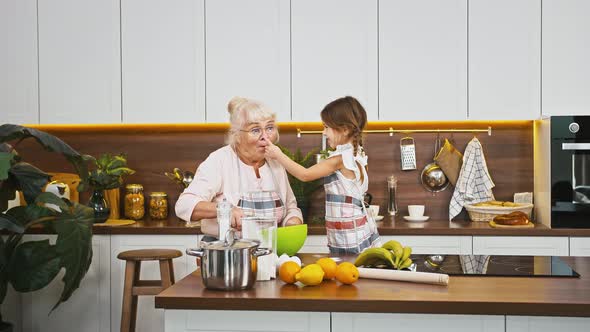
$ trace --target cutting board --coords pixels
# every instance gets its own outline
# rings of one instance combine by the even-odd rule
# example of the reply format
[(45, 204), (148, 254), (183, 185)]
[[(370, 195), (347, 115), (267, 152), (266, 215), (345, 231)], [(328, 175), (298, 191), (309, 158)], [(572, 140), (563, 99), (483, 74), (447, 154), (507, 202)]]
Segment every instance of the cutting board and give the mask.
[(508, 228), (512, 229), (519, 228), (533, 228), (535, 227), (534, 223), (530, 222), (528, 224), (524, 225), (503, 225), (497, 224), (492, 220), (493, 221), (489, 221), (489, 225), (494, 228)]
[(108, 219), (106, 222), (102, 223), (95, 223), (94, 226), (101, 226), (105, 227), (110, 226), (121, 226), (134, 224), (137, 221), (132, 220), (118, 219)]

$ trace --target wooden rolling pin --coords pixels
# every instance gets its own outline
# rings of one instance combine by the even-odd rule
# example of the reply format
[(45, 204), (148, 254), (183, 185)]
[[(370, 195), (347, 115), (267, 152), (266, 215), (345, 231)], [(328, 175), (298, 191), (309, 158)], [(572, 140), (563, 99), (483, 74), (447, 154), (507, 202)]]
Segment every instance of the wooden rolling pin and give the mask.
[(371, 268), (358, 268), (360, 278), (390, 280), (432, 284), (441, 285), (448, 285), (449, 279), (449, 275), (445, 274), (422, 272), (403, 271)]

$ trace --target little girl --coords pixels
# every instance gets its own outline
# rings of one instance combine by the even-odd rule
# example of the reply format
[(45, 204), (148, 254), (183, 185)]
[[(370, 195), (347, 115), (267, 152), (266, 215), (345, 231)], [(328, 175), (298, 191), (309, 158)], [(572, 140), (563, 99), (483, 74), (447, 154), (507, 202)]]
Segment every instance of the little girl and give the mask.
[(321, 117), (324, 127), (323, 133), (327, 138), (328, 145), (335, 150), (331, 152), (326, 160), (309, 168), (305, 168), (298, 164), (282, 153), (280, 149), (271, 143), (266, 148), (265, 157), (276, 159), (291, 174), (302, 181), (309, 182), (324, 176), (324, 185), (326, 196), (325, 216), (328, 241), (328, 246), (332, 254), (357, 254), (366, 248), (379, 245), (379, 236), (374, 218), (368, 214), (364, 204), (363, 195), (368, 190), (367, 157), (363, 151), (361, 134), (367, 120), (366, 112), (360, 103), (355, 98), (348, 96), (332, 101), (321, 112)]

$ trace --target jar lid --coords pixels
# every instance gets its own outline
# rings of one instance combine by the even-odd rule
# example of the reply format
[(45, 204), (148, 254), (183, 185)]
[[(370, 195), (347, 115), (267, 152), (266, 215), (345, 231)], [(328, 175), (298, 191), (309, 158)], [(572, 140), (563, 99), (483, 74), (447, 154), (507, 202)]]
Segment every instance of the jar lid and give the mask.
[(151, 192), (150, 195), (152, 197), (166, 197), (167, 195), (167, 193), (165, 192)]
[(136, 189), (143, 190), (143, 186), (140, 184), (128, 184), (127, 186), (126, 184), (126, 189)]
[(260, 241), (256, 240), (236, 239), (230, 246), (224, 241), (219, 241), (207, 242), (201, 241), (199, 246), (203, 249), (214, 250), (236, 250), (252, 248), (258, 247), (260, 245)]

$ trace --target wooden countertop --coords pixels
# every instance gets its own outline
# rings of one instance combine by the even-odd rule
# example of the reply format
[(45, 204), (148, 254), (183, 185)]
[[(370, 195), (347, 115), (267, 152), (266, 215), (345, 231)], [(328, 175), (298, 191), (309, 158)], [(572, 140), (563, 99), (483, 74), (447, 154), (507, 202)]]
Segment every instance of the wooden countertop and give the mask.
[[(475, 235), (482, 236), (571, 236), (590, 237), (590, 229), (553, 229), (541, 224), (536, 224), (534, 228), (499, 229), (490, 227), (487, 222), (481, 222), (432, 220), (420, 223), (412, 223), (401, 220), (394, 220), (386, 218), (378, 223), (380, 235), (416, 235), (447, 236), (471, 236)], [(189, 225), (176, 217), (172, 216), (165, 220), (153, 220), (147, 219), (141, 220), (132, 225), (120, 226), (97, 226), (93, 227), (94, 234), (122, 234), (135, 235), (148, 234), (179, 235), (202, 234), (199, 222), (193, 222)], [(326, 235), (325, 226), (311, 224), (308, 228), (308, 235)], [(32, 229), (27, 233), (37, 234), (47, 232), (41, 227), (36, 229)]]
[[(580, 274), (581, 278), (554, 278), (451, 276), (449, 286), (441, 286), (403, 282), (362, 279), (352, 285), (343, 285), (335, 281), (325, 282), (318, 286), (304, 287), (289, 285), (277, 280), (257, 282), (252, 290), (227, 292), (204, 289), (198, 270), (179, 281), (174, 285), (155, 297), (156, 308), (174, 309), (227, 310), (288, 311), (405, 313), (454, 314), (517, 315), (556, 316), (573, 316), (590, 317), (590, 258), (563, 257)], [(307, 254), (305, 259), (316, 258), (311, 254)]]

